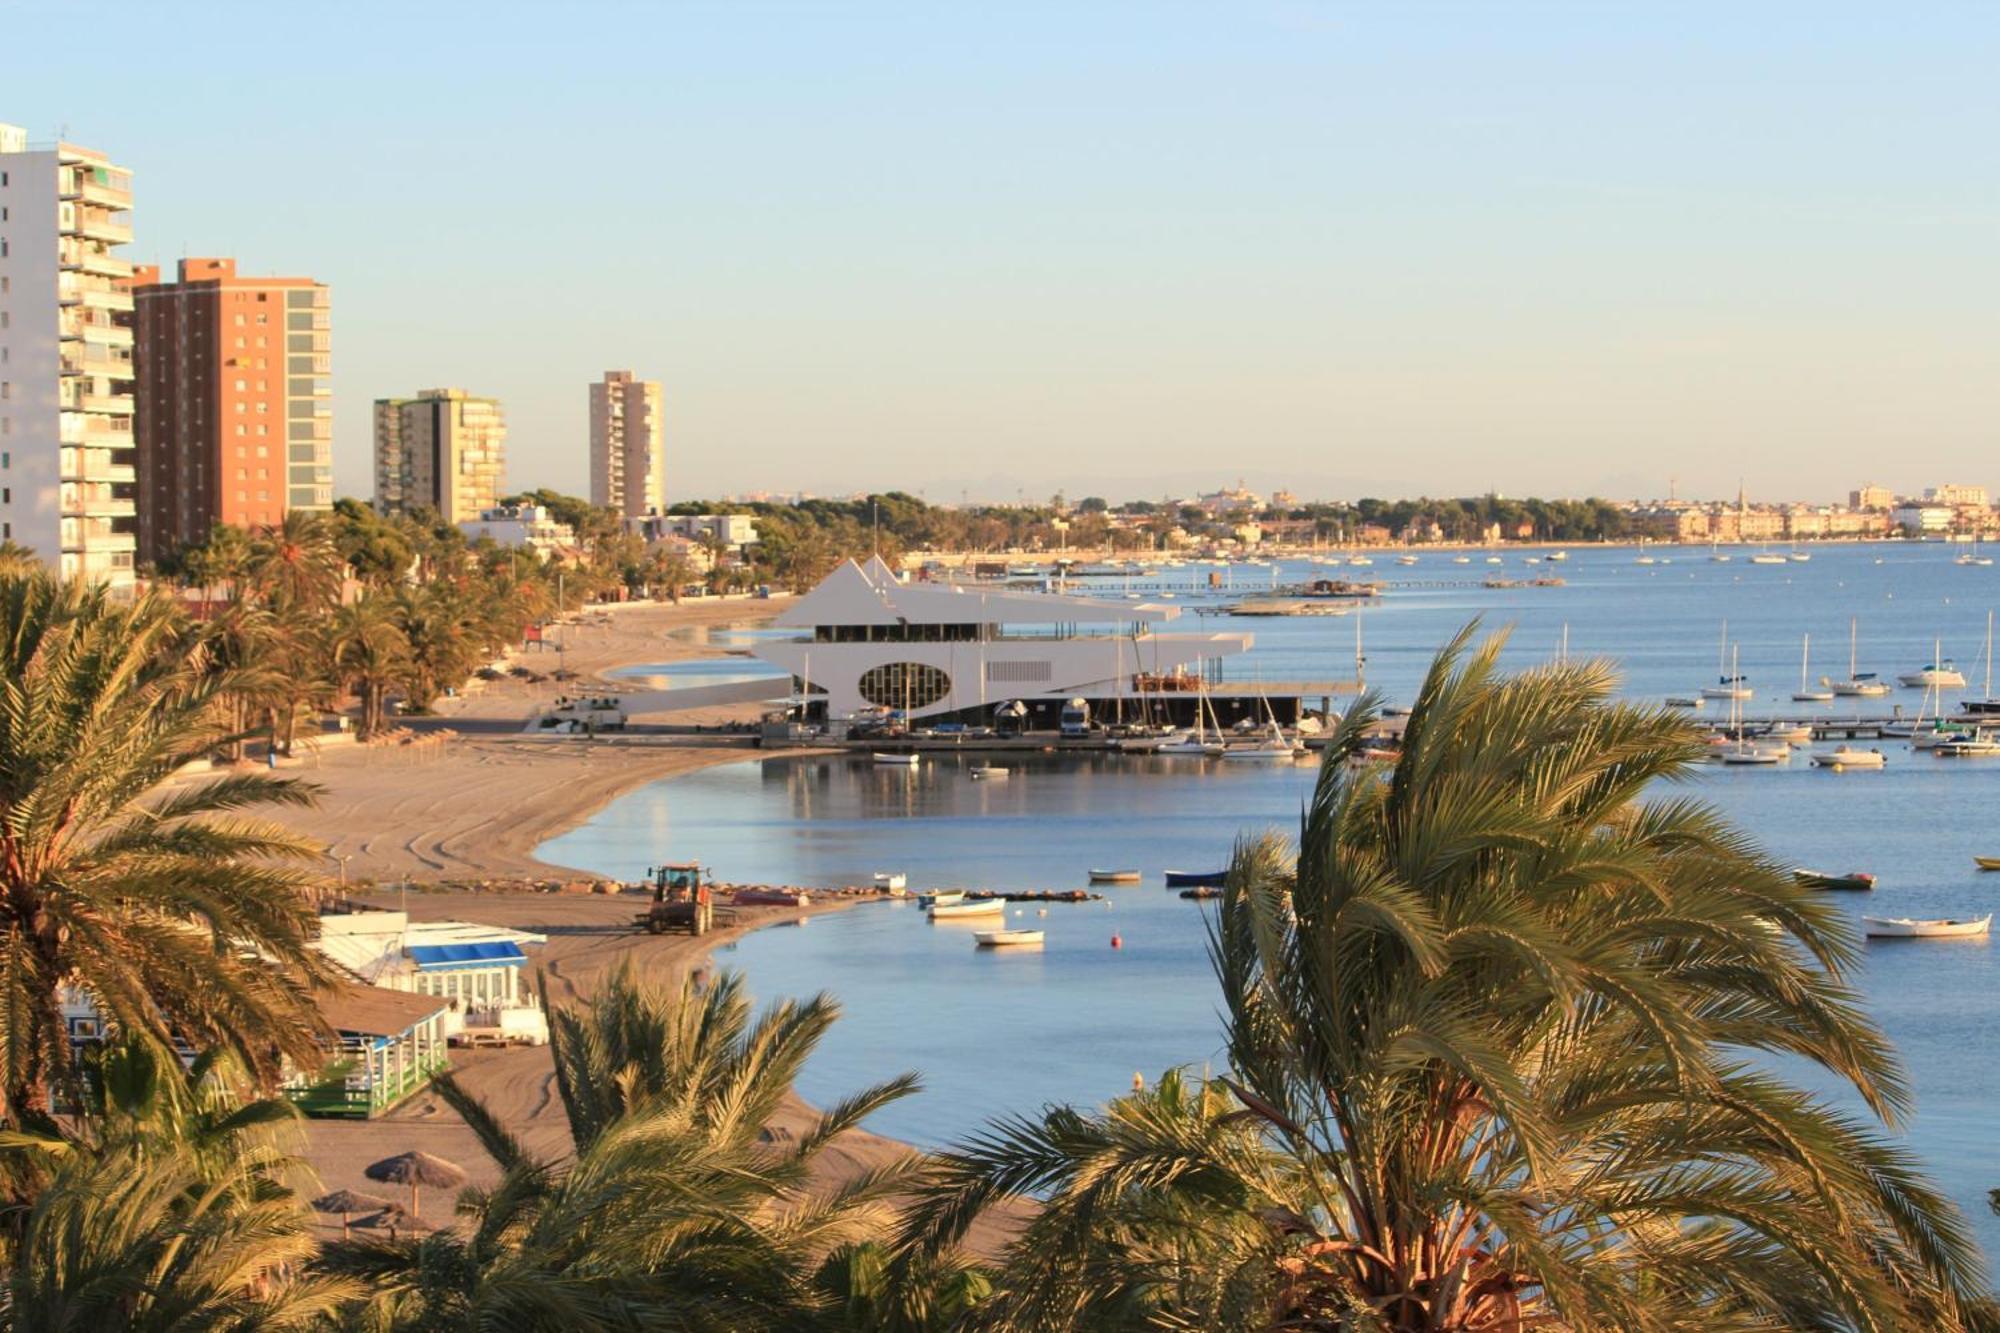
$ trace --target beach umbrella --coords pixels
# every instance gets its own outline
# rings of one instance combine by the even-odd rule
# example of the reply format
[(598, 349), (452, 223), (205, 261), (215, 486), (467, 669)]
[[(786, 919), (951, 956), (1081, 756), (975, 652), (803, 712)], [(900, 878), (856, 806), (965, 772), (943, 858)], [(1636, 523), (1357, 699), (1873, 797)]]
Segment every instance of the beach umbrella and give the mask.
[(398, 1230), (420, 1232), (433, 1229), (431, 1225), (399, 1204), (392, 1201), (387, 1203), (380, 1212), (358, 1224), (364, 1227), (386, 1229), (393, 1241)]
[(365, 1169), (365, 1175), (371, 1180), (408, 1185), (411, 1190), (411, 1216), (420, 1216), (420, 1187), (452, 1188), (464, 1183), (467, 1175), (461, 1168), (446, 1160), (419, 1150), (412, 1150), (374, 1163)]
[(349, 1214), (368, 1212), (394, 1206), (391, 1201), (380, 1197), (343, 1189), (322, 1196), (312, 1201), (312, 1207), (319, 1212), (340, 1215), (344, 1236), (349, 1230)]

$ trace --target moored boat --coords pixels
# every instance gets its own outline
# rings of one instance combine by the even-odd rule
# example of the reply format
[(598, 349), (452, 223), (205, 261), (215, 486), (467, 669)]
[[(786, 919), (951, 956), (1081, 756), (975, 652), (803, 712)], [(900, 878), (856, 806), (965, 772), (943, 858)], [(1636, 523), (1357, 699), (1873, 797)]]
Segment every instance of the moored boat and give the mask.
[(1196, 887), (1219, 886), (1225, 882), (1227, 869), (1197, 872), (1170, 870), (1164, 872), (1166, 887)]
[(876, 765), (914, 767), (920, 764), (920, 756), (916, 752), (900, 753), (872, 752), (872, 760)]
[(981, 765), (970, 768), (970, 776), (972, 780), (999, 781), (1009, 779), (1010, 769), (988, 765)]
[(1981, 758), (2000, 757), (2000, 741), (1983, 734), (1971, 737), (1964, 737), (1943, 741), (1931, 747), (1932, 753), (1942, 758)]
[(964, 891), (946, 890), (930, 890), (918, 895), (920, 904), (927, 906), (947, 906), (957, 904), (963, 901), (965, 897)]
[(1792, 872), (1794, 880), (1804, 887), (1826, 890), (1857, 891), (1872, 891), (1876, 884), (1876, 877), (1871, 873), (1855, 871), (1844, 874), (1830, 874), (1799, 867)]
[(1004, 916), (1006, 903), (1004, 899), (994, 898), (958, 902), (934, 906), (929, 913), (932, 920), (942, 920), (971, 918), (987, 916)]
[(1137, 883), (1141, 878), (1141, 872), (1136, 869), (1101, 869), (1093, 868), (1088, 871), (1088, 881), (1094, 884)]
[(977, 931), (974, 935), (977, 947), (1009, 947), (1042, 945), (1045, 941), (1045, 932), (1041, 930), (1007, 929)]
[(1974, 856), (1974, 860), (1977, 867), (1982, 871), (2000, 871), (2000, 857), (1984, 857)]
[(1219, 898), (1223, 892), (1222, 888), (1211, 886), (1200, 886), (1180, 891), (1179, 896), (1184, 899), (1193, 900), (1205, 900)]
[(1816, 766), (1838, 769), (1880, 769), (1886, 767), (1886, 757), (1878, 750), (1864, 750), (1843, 744), (1833, 751), (1812, 754), (1811, 762)]
[(1932, 919), (1863, 917), (1865, 933), (1870, 938), (1978, 937), (1988, 935), (1992, 917), (1990, 913), (1982, 917), (1969, 919)]
[(1949, 660), (1940, 660), (1928, 664), (1919, 670), (1900, 674), (1898, 680), (1904, 687), (1930, 689), (1937, 688), (1962, 689), (1966, 683), (1963, 673)]

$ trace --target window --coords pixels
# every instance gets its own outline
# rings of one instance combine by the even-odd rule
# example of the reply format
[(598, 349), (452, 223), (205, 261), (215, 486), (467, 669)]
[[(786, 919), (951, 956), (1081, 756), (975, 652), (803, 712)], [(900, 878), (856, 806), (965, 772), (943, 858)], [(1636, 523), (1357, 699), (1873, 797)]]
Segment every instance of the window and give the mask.
[(863, 673), (856, 687), (863, 698), (878, 706), (911, 710), (932, 706), (950, 694), (952, 686), (950, 676), (941, 669), (922, 663), (897, 662), (877, 666)]

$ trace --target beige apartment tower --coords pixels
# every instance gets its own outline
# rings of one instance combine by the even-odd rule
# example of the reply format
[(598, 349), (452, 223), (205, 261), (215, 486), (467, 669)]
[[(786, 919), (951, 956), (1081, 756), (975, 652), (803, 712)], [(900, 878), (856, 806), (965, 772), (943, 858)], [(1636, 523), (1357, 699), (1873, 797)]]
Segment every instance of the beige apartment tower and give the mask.
[(113, 251), (131, 240), (131, 174), (97, 152), (66, 143), (32, 145), (19, 127), (0, 125), (0, 538), (31, 549), (58, 574), (129, 591), (133, 582), (136, 516), (131, 265)]
[(631, 371), (606, 371), (602, 380), (590, 385), (590, 497), (593, 504), (608, 507), (626, 517), (641, 517), (665, 511), (665, 459), (660, 382), (635, 380)]
[(460, 388), (425, 389), (412, 399), (377, 399), (374, 406), (375, 506), (382, 513), (400, 516), (421, 509), (432, 509), (444, 523), (455, 523), (477, 520), (484, 511), (495, 507), (504, 487), (505, 418), (498, 400), (471, 396)]

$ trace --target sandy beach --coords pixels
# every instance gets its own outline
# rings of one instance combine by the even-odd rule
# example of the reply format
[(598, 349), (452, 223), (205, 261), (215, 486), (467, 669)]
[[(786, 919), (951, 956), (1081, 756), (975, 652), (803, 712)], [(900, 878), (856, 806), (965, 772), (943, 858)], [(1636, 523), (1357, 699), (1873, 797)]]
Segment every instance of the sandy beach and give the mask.
[[(724, 656), (728, 650), (705, 642), (706, 632), (718, 626), (761, 624), (784, 605), (784, 599), (624, 605), (562, 627), (564, 665), (580, 678), (570, 683), (476, 682), (469, 694), (440, 702), (436, 716), (443, 725), (463, 727), (461, 735), (412, 745), (325, 745), (305, 755), (296, 771), (322, 789), (315, 809), (278, 812), (277, 819), (327, 844), (331, 874), (341, 865), (352, 882), (529, 881), (585, 877), (585, 872), (538, 862), (532, 848), (580, 823), (615, 797), (644, 783), (748, 756), (749, 737), (725, 733), (542, 739), (521, 737), (520, 727), (559, 694), (617, 684), (604, 674), (621, 666)], [(685, 728), (755, 722), (756, 704), (684, 711), (659, 718)], [(545, 674), (555, 671), (558, 653), (550, 646), (511, 659)]]

